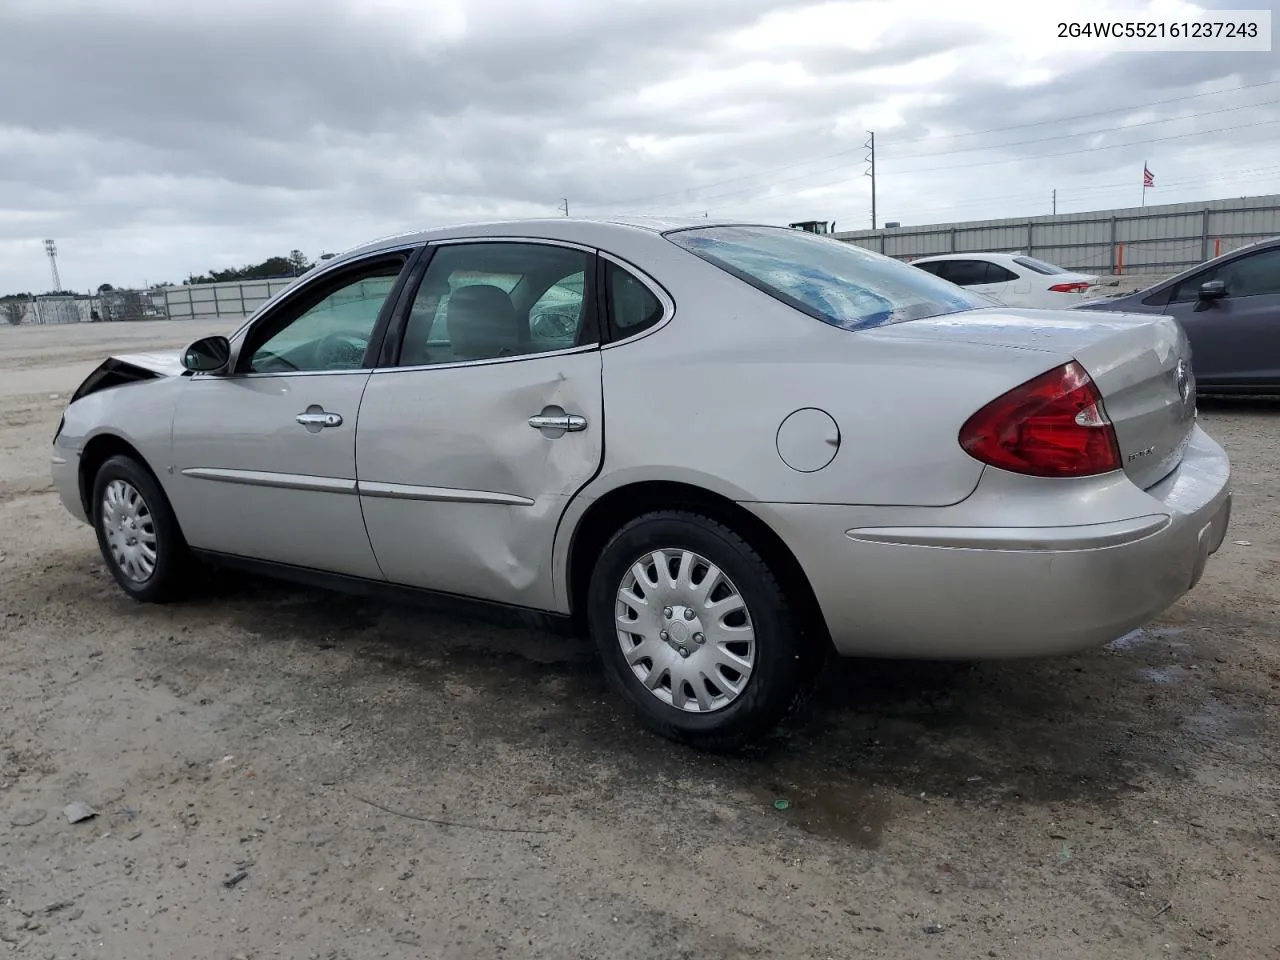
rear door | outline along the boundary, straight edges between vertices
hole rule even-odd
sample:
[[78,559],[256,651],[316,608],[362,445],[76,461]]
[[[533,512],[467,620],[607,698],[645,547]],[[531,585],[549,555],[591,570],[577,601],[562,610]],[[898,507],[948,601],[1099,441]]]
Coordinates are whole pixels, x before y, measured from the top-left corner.
[[938,263],[943,268],[937,273],[940,277],[972,291],[994,299],[1000,303],[1008,303],[1003,295],[1008,284],[1002,275],[1013,276],[1010,272],[987,260],[976,259],[958,259]]
[[[1220,263],[1183,281],[1172,291],[1167,311],[1181,322],[1191,343],[1193,366],[1197,378],[1205,386],[1220,384],[1259,386],[1280,384],[1280,248],[1271,248]],[[1201,284],[1219,279],[1226,285],[1226,296],[1216,299],[1199,299]]]
[[556,528],[568,500],[597,472],[603,453],[604,425],[594,251],[566,244],[531,240],[469,241],[435,244],[416,290],[405,290],[412,303],[401,331],[394,331],[382,364],[370,377],[360,408],[356,457],[363,517],[381,570],[394,583],[540,609],[555,609],[551,557]]

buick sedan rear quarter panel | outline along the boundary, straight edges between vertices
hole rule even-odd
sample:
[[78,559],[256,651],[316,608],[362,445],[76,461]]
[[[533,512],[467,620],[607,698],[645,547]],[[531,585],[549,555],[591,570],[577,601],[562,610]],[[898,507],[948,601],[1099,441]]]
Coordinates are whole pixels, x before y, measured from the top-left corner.
[[[607,436],[603,470],[583,494],[596,497],[626,483],[662,479],[698,484],[737,501],[850,503],[876,505],[940,506],[960,502],[974,490],[984,466],[962,451],[956,439],[966,418],[996,395],[1064,361],[1056,354],[1035,350],[1001,349],[962,343],[896,343],[889,327],[882,336],[836,328],[793,310],[771,297],[680,253],[687,262],[670,266],[663,276],[677,306],[673,321],[649,335],[603,350]],[[838,431],[831,461],[817,469],[794,469],[779,454],[779,430],[791,414],[812,408],[829,414]]]

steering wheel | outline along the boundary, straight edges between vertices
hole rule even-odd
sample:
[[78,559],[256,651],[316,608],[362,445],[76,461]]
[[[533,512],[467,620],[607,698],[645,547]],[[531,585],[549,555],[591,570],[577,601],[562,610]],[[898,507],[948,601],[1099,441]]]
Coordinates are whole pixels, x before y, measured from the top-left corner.
[[332,333],[325,336],[316,346],[316,359],[322,369],[341,369],[358,368],[362,363],[369,339],[346,333]]

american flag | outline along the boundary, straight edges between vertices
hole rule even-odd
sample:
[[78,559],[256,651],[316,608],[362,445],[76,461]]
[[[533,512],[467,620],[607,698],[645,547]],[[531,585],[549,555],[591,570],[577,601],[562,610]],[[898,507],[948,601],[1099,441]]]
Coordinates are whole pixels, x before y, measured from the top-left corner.
[[1143,182],[1144,187],[1154,187],[1154,176],[1144,163]]

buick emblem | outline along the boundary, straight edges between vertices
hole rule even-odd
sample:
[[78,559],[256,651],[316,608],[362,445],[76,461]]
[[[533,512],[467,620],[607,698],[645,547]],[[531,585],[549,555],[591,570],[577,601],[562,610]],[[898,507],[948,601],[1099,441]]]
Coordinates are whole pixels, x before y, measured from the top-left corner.
[[1192,384],[1190,367],[1184,359],[1180,359],[1177,364],[1175,374],[1177,387],[1180,398],[1184,405],[1188,404],[1190,400],[1192,388]]

